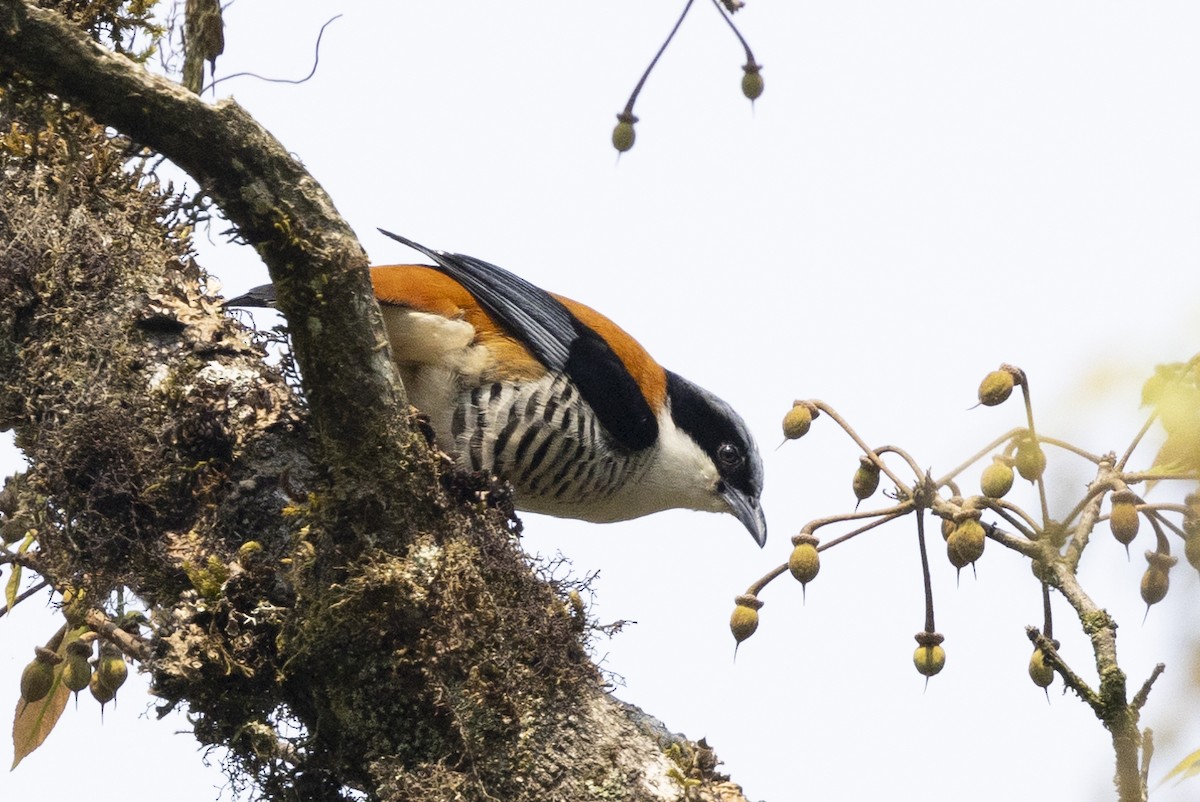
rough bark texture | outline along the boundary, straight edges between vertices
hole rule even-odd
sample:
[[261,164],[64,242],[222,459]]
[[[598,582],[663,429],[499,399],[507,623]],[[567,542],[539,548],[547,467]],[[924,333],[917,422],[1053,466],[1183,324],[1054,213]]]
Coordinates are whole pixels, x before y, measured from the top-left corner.
[[[9,543],[35,529],[37,549],[20,559],[60,590],[83,590],[63,611],[142,658],[165,708],[186,704],[201,742],[229,748],[231,773],[269,799],[342,799],[351,788],[377,800],[742,800],[741,790],[716,772],[712,750],[669,733],[646,715],[608,696],[586,652],[588,621],[564,582],[550,580],[521,551],[506,489],[481,476],[456,473],[407,420],[403,391],[390,364],[357,242],[318,186],[275,140],[231,102],[210,106],[101,47],[55,12],[18,0],[0,1],[0,429],[13,429],[32,466],[0,495],[0,535]],[[171,202],[145,173],[127,171],[125,151],[82,111],[167,155],[190,172],[262,254],[279,286],[303,380],[303,397],[263,360],[262,348],[207,295]],[[119,586],[133,589],[152,615],[134,640],[104,624],[105,603]]]

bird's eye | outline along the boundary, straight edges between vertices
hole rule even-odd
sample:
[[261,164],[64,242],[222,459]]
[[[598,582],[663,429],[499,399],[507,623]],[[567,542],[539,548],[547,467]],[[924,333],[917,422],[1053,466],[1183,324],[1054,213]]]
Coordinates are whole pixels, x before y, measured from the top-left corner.
[[718,448],[716,454],[718,463],[721,468],[728,470],[738,467],[742,463],[743,459],[742,453],[738,447],[731,443],[722,443]]

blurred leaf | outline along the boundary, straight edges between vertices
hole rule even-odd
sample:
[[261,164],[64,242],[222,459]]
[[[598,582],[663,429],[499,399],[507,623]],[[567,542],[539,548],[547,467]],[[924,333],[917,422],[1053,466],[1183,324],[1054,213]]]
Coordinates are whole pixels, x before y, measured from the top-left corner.
[[1151,405],[1168,437],[1152,462],[1152,468],[1164,473],[1181,474],[1200,474],[1200,361],[1195,358],[1187,363],[1175,363],[1157,366],[1154,375],[1143,385],[1142,396],[1143,404]]
[[5,601],[9,612],[15,606],[22,575],[22,566],[18,565],[14,565],[11,573],[5,588]]
[[1149,406],[1157,404],[1160,399],[1165,388],[1176,381],[1181,375],[1185,366],[1184,363],[1175,363],[1161,364],[1155,367],[1155,372],[1143,385],[1141,397],[1141,406]]
[[[69,700],[70,690],[62,683],[62,671],[65,661],[55,667],[53,686],[47,696],[37,702],[27,704],[23,698],[18,699],[13,726],[13,742],[14,758],[11,768],[15,769],[20,762],[42,744],[56,725]],[[63,634],[65,626],[47,643],[47,648],[53,648],[58,656],[64,656],[67,646],[89,630],[85,625],[71,630]]]
[[1152,464],[1152,469],[1165,473],[1178,474],[1200,474],[1200,430],[1170,433],[1156,455]]
[[[10,614],[17,601],[22,575],[22,566],[15,564],[5,588],[5,601]],[[26,553],[36,538],[36,530],[31,529],[25,536],[18,549],[19,554]]]
[[1173,778],[1178,777],[1179,782],[1200,773],[1200,748],[1187,756],[1178,764],[1160,781],[1160,785]]

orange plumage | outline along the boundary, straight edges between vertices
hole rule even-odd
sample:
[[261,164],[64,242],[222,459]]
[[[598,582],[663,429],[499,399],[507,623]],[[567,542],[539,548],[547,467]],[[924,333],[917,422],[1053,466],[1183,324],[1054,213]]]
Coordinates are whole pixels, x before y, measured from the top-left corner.
[[[545,369],[523,344],[493,318],[461,284],[433,267],[422,265],[389,265],[372,267],[371,276],[376,296],[381,304],[437,315],[450,320],[463,320],[475,330],[473,344],[484,347],[493,354],[497,365],[503,365],[504,378],[531,378],[543,374]],[[554,293],[550,293],[584,324],[598,333],[610,346],[633,377],[652,409],[660,409],[666,397],[666,375],[664,370],[632,336],[604,315],[583,304]],[[396,353],[398,361],[406,361],[405,353]]]

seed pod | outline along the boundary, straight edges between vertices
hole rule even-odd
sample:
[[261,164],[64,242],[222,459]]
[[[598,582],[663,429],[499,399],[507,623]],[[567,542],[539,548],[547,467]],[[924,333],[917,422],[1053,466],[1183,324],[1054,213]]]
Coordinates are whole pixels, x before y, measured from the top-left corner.
[[618,123],[612,131],[612,144],[619,153],[625,153],[633,147],[636,137],[634,126],[639,119],[627,111],[617,115]]
[[77,640],[67,646],[62,676],[62,681],[67,688],[76,694],[88,686],[93,672],[89,660],[92,652],[90,643]]
[[127,679],[128,669],[122,654],[116,647],[106,642],[101,645],[99,662],[95,674],[99,683],[110,689],[115,694]]
[[852,482],[852,487],[855,497],[860,501],[867,499],[875,493],[879,485],[880,479],[880,468],[869,458],[865,456],[860,456],[860,466],[856,470]]
[[738,644],[750,637],[756,631],[759,621],[758,611],[764,604],[754,595],[746,594],[735,597],[735,609],[731,615],[730,624],[731,631]]
[[752,61],[743,66],[744,73],[741,84],[743,93],[747,98],[753,101],[760,97],[764,89],[764,81],[761,75],[761,66]]
[[944,668],[946,656],[944,649],[941,645],[944,639],[939,633],[920,632],[915,637],[919,645],[914,652],[913,659],[915,667],[920,674],[928,678],[936,675]]
[[795,579],[805,586],[817,576],[820,568],[819,554],[816,547],[819,542],[817,538],[809,534],[803,533],[792,537],[794,547],[788,561],[789,570]]
[[108,687],[101,681],[99,670],[92,674],[88,687],[91,694],[101,705],[102,709],[109,702],[113,700],[116,694],[116,690]]
[[1145,555],[1148,563],[1148,567],[1141,580],[1140,586],[1141,596],[1149,607],[1161,601],[1166,596],[1169,589],[1169,569],[1178,562],[1175,557],[1155,551],[1147,551]]
[[1029,676],[1036,686],[1046,689],[1052,682],[1054,677],[1054,672],[1053,668],[1046,664],[1044,652],[1039,648],[1035,648],[1030,659],[1028,669]]
[[20,681],[21,696],[27,704],[37,702],[43,699],[48,695],[54,684],[54,665],[62,660],[53,652],[41,647],[35,647],[35,659],[28,664],[23,670]]
[[815,409],[805,402],[797,401],[784,417],[783,422],[783,433],[785,438],[790,440],[802,438],[809,430],[815,415]]
[[1127,490],[1114,492],[1111,499],[1110,526],[1114,538],[1123,545],[1128,546],[1134,539],[1138,533],[1140,522],[1140,517],[1136,507],[1136,495]]
[[1015,465],[1018,472],[1025,480],[1033,482],[1041,477],[1046,467],[1046,455],[1036,440],[1026,438],[1018,445],[1015,456]]
[[947,539],[947,552],[951,564],[960,569],[977,561],[983,554],[986,541],[986,533],[984,528],[977,518],[971,517],[958,523]]
[[986,406],[994,406],[1002,403],[1010,397],[1015,384],[1013,373],[1007,370],[1001,369],[990,372],[986,375],[978,389],[978,395],[979,403]]
[[1140,583],[1141,596],[1148,606],[1158,603],[1164,598],[1169,589],[1169,577],[1166,571],[1150,566],[1144,573]]
[[1003,456],[999,455],[993,457],[993,461],[981,474],[980,485],[983,495],[989,498],[996,499],[1003,498],[1011,489],[1015,479],[1011,459]]

